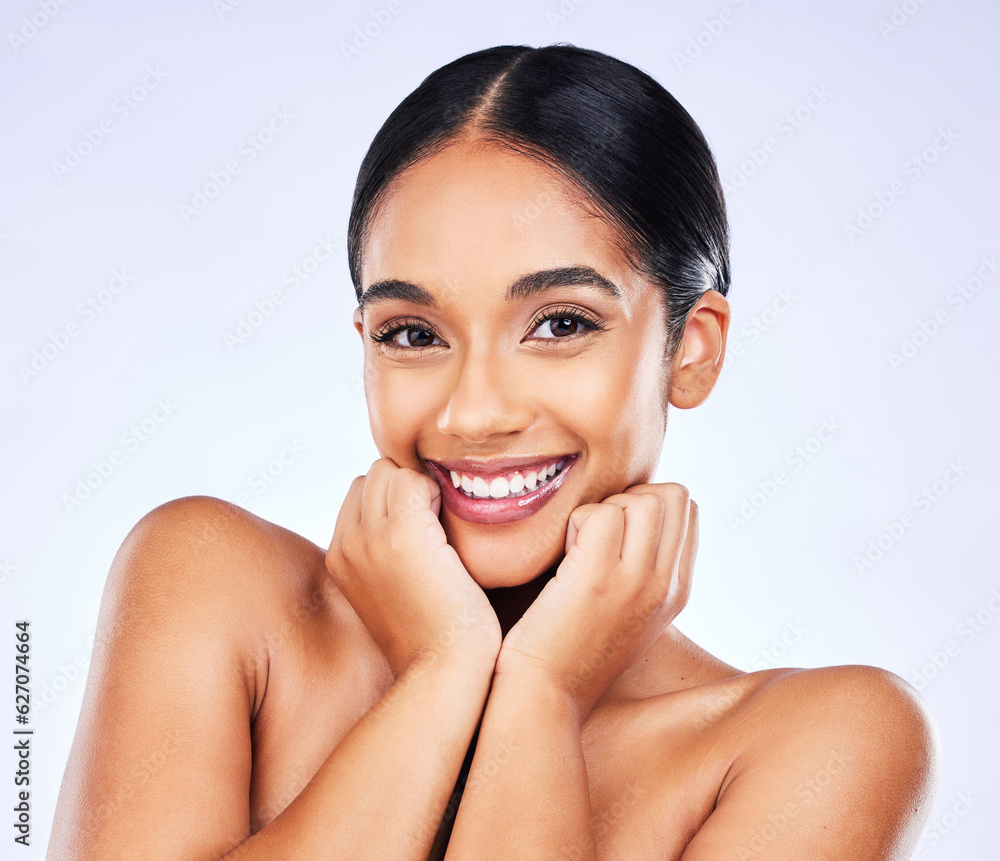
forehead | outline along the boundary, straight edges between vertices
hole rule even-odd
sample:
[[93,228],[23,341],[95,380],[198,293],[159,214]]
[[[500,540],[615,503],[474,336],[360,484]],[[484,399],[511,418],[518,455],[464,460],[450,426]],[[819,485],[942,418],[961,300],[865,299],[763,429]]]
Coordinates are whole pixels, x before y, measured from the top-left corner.
[[616,231],[600,216],[577,187],[557,171],[539,161],[494,144],[462,140],[411,166],[393,181],[371,219],[361,272],[363,287],[384,279],[400,279],[438,288],[475,286],[505,288],[528,272],[587,265],[617,283],[633,281],[636,273],[629,266]]

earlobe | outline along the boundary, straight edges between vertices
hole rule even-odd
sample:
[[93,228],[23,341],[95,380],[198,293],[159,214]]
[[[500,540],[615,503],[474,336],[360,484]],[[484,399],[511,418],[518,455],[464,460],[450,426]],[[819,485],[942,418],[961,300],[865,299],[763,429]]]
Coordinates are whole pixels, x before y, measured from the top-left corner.
[[362,311],[360,307],[355,309],[353,317],[353,323],[354,327],[358,332],[360,336],[364,336]]
[[689,312],[683,334],[672,363],[670,378],[669,403],[677,408],[686,409],[700,405],[708,397],[722,369],[731,310],[726,298],[716,290],[706,290]]

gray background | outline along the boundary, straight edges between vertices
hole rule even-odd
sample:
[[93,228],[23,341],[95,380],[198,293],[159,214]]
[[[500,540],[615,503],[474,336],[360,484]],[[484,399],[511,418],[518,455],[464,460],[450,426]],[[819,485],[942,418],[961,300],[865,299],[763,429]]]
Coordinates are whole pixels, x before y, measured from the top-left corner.
[[[994,553],[998,261],[998,7],[985,1],[813,3],[755,0],[667,3],[597,0],[474,4],[428,0],[342,3],[185,0],[157,9],[117,0],[15,2],[0,10],[0,243],[3,490],[0,515],[0,640],[12,655],[15,619],[32,620],[34,846],[18,857],[41,858],[81,702],[104,578],[121,539],[145,512],[169,499],[194,493],[224,497],[326,546],[348,484],[378,456],[370,439],[343,238],[355,174],[368,143],[391,109],[433,69],[466,52],[495,44],[570,42],[616,55],[652,73],[692,113],[713,145],[726,185],[733,235],[732,354],[717,390],[702,408],[672,414],[657,479],[685,482],[702,509],[702,535],[693,596],[677,625],[707,649],[744,669],[860,663],[887,667],[920,688],[940,726],[944,759],[936,805],[915,858],[995,858],[1000,842],[987,808],[996,806],[996,665],[1000,585]],[[277,288],[285,300],[235,347],[225,340]],[[240,169],[196,216],[186,210],[232,160]],[[285,126],[256,152],[250,142],[279,110]],[[1,799],[13,798],[13,757],[5,753]],[[338,245],[325,262],[314,255],[319,242]],[[865,565],[864,554],[881,541],[881,559]],[[293,291],[290,269],[309,273]]]

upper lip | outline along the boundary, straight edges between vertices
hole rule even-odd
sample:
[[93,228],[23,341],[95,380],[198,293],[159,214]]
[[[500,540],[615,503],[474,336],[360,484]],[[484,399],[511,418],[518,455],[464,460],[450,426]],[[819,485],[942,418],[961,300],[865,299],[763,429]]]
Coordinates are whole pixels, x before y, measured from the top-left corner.
[[434,464],[446,470],[481,477],[500,475],[512,471],[518,471],[522,472],[563,460],[575,459],[576,454],[563,453],[562,454],[535,456],[511,456],[481,460],[465,458],[461,459],[438,460],[426,459],[428,463]]

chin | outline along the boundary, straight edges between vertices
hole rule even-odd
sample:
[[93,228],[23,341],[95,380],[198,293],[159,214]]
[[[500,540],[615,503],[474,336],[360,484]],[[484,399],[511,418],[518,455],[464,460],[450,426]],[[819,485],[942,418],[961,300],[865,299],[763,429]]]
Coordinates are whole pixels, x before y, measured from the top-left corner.
[[446,529],[449,542],[453,546],[470,575],[483,590],[516,586],[528,583],[558,563],[564,553],[565,525],[560,528],[550,523],[550,533],[522,529],[512,529],[516,524],[505,525],[475,526],[474,531],[467,528]]

